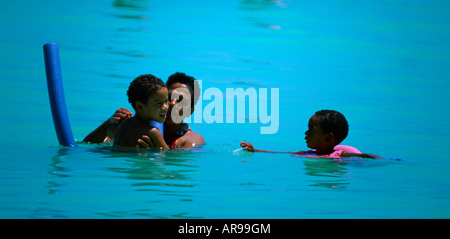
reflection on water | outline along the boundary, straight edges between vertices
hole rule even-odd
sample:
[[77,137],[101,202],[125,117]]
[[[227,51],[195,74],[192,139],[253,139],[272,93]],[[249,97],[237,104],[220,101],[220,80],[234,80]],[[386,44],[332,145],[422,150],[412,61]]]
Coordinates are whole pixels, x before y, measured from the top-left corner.
[[349,180],[350,176],[345,164],[337,162],[333,159],[313,158],[304,158],[303,162],[304,162],[306,174],[313,177],[308,181],[313,182],[309,185],[315,187],[336,188],[344,188],[351,183]]
[[258,27],[266,28],[274,30],[280,30],[282,27],[279,25],[272,24],[265,22],[264,21],[264,20],[257,19],[255,18],[248,17],[244,19],[249,22],[250,22],[254,25]]
[[[288,6],[285,1],[278,0],[242,0],[240,4],[239,8],[245,12],[246,12],[246,16],[244,20],[251,23],[255,26],[275,30],[281,30],[282,26],[272,21],[276,21],[277,17],[272,17],[264,15],[258,14],[260,12],[269,12],[278,8],[282,7],[283,8]],[[261,16],[265,16],[262,19]]]
[[[106,169],[110,171],[120,173],[124,173],[127,178],[137,180],[190,180],[184,173],[194,171],[195,167],[189,164],[194,156],[193,152],[179,150],[178,152],[168,152],[162,153],[149,151],[145,153],[138,153],[138,156],[130,156],[129,158],[125,158],[125,163],[126,167],[112,167]],[[127,153],[120,153],[119,157],[126,156]],[[118,156],[111,153],[109,157],[116,157]],[[129,153],[135,155],[137,153]],[[191,169],[185,169],[187,168],[193,168]]]
[[[406,8],[394,1],[336,1],[350,3],[345,6],[315,4],[311,1],[272,1],[240,0],[230,8],[208,1],[201,1],[203,5],[179,1],[171,7],[155,1],[111,0],[107,1],[80,1],[65,8],[61,1],[44,4],[39,1],[25,1],[32,5],[26,9],[15,1],[3,1],[3,29],[6,34],[2,42],[5,58],[2,71],[5,75],[2,104],[12,117],[4,117],[5,123],[11,121],[15,127],[5,127],[2,148],[2,204],[1,215],[20,217],[92,217],[98,214],[115,216],[136,214],[165,216],[182,215],[224,215],[223,212],[235,210],[238,217],[251,217],[248,205],[257,211],[275,211],[279,217],[315,212],[316,199],[331,198],[338,194],[353,199],[354,208],[344,208],[349,202],[330,201],[330,205],[342,208],[346,215],[358,217],[361,211],[375,212],[370,217],[442,218],[449,216],[448,197],[448,152],[443,151],[430,155],[431,148],[445,148],[448,134],[447,111],[439,110],[449,103],[444,89],[448,89],[448,48],[443,44],[449,40],[447,5],[410,2]],[[299,110],[292,111],[282,106],[279,135],[261,136],[246,127],[214,124],[195,127],[209,140],[212,152],[199,154],[192,161],[189,153],[178,155],[115,155],[95,149],[58,150],[49,112],[41,47],[47,40],[60,43],[68,107],[75,135],[83,137],[119,107],[129,107],[125,99],[126,88],[137,73],[158,73],[161,77],[179,70],[189,72],[204,79],[205,87],[258,87],[262,88],[279,87],[282,103],[297,103]],[[362,148],[382,150],[381,154],[397,155],[410,161],[391,168],[393,161],[368,161],[340,163],[325,159],[304,159],[293,162],[290,168],[264,160],[243,159],[218,149],[232,138],[247,138],[259,146],[269,142],[273,148],[281,148],[295,136],[298,121],[309,116],[309,112],[320,106],[340,108],[350,113],[356,134],[349,140]],[[24,143],[31,132],[38,142],[31,144]],[[274,165],[279,166],[274,174],[264,173]],[[209,189],[215,189],[217,195],[208,195]],[[381,202],[368,204],[370,197]],[[22,102],[33,102],[24,109]],[[34,37],[23,37],[24,31]],[[403,209],[394,214],[391,209]],[[274,192],[273,188],[286,190]]]
[[[49,164],[47,194],[55,198],[64,197],[67,204],[74,208],[84,207],[86,203],[94,205],[104,201],[104,207],[95,209],[93,213],[103,217],[136,217],[159,218],[189,217],[188,213],[182,208],[176,209],[172,215],[153,212],[160,210],[168,210],[163,204],[176,202],[183,203],[192,203],[192,193],[195,186],[188,174],[197,170],[197,166],[191,163],[197,152],[186,150],[175,150],[163,153],[159,151],[129,152],[114,152],[110,150],[110,146],[103,147],[88,145],[83,145],[74,149],[61,148]],[[56,213],[52,212],[54,206],[50,204],[42,204],[36,209],[33,217],[46,218],[61,218],[60,215],[64,215],[63,211]],[[138,200],[142,205],[135,205],[116,202],[122,200]],[[90,199],[84,199],[86,192],[96,192],[96,196],[90,195]],[[91,159],[83,162],[79,159],[85,155]],[[110,205],[106,202],[115,202]],[[95,179],[103,179],[99,181]]]
[[277,7],[287,7],[288,5],[288,1],[278,0],[241,0],[239,8],[243,10],[267,10],[268,8]]
[[144,15],[145,11],[146,11],[151,7],[147,4],[149,4],[147,0],[116,0],[113,2],[113,6],[118,9],[122,10],[123,11],[117,13],[113,13],[113,15],[120,18],[129,19],[144,20],[148,20],[149,18],[148,16]]
[[[112,47],[106,47],[106,49],[110,51],[110,54],[113,54],[123,56],[131,57],[146,58],[153,57],[150,55],[146,54],[139,50],[116,50]],[[129,78],[119,75],[117,76],[120,78]]]
[[47,182],[48,184],[46,188],[48,189],[47,195],[48,194],[53,194],[57,192],[57,188],[62,184],[56,179],[61,178],[69,177],[68,172],[71,169],[67,169],[69,168],[63,166],[63,158],[68,155],[69,155],[72,150],[75,150],[71,148],[61,148],[55,156],[53,157],[49,166],[48,174],[50,175],[49,179]]
[[309,181],[313,183],[309,185],[315,187],[338,188],[340,189],[345,188],[350,184],[350,180],[352,176],[347,167],[351,166],[352,168],[363,167],[365,168],[382,167],[394,164],[403,160],[399,159],[378,159],[358,158],[350,157],[348,158],[331,159],[323,158],[305,158],[304,162],[306,173],[306,175],[313,176]]
[[148,28],[145,22],[151,18],[147,15],[150,8],[149,2],[144,0],[115,0],[113,3],[114,11],[110,14],[113,16],[121,19],[121,24],[117,26],[116,34],[114,34],[110,42],[110,45],[105,47],[110,54],[136,58],[142,58],[153,57],[146,53],[132,41],[142,38],[142,35],[133,35],[136,34],[148,32]]

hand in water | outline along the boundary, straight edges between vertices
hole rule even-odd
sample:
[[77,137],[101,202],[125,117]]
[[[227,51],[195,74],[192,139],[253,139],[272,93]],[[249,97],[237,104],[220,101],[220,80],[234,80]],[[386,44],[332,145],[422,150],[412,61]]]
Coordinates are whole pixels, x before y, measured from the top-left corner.
[[242,141],[240,144],[241,147],[247,151],[251,152],[255,152],[254,146],[250,143]]

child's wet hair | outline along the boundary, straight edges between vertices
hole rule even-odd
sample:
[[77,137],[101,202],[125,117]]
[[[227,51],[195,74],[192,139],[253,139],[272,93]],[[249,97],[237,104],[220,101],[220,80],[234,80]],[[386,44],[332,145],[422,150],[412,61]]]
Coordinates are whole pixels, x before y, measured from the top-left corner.
[[145,74],[139,76],[132,81],[127,92],[129,104],[130,102],[135,110],[135,102],[139,101],[146,104],[148,100],[151,96],[153,94],[162,88],[166,87],[163,81],[159,78],[153,75],[149,74]]
[[334,132],[333,133],[337,144],[341,143],[347,136],[348,135],[349,127],[348,123],[344,115],[337,111],[333,110],[320,110],[315,113],[316,117],[320,120],[320,125],[324,133]]
[[[169,76],[169,77],[166,83],[166,85],[170,87],[171,85],[175,83],[179,83],[187,85],[189,89],[189,91],[191,95],[191,102],[193,107],[197,102],[199,98],[200,94],[200,88],[198,83],[195,79],[194,77],[184,74],[186,73],[177,72]],[[198,89],[197,92],[193,89]]]

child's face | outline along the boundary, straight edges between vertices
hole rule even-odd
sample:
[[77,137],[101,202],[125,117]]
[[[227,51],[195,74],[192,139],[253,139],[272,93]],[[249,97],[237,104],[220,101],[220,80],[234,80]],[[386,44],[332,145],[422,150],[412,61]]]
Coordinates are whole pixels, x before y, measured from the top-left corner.
[[308,148],[315,149],[320,149],[326,147],[326,134],[324,134],[319,121],[315,114],[310,119],[308,125],[308,129],[305,133],[306,137],[305,136],[306,143]]
[[162,123],[165,121],[168,108],[168,91],[166,87],[163,87],[150,97],[147,102],[140,107],[140,116],[146,120],[151,121],[156,121],[160,123]]

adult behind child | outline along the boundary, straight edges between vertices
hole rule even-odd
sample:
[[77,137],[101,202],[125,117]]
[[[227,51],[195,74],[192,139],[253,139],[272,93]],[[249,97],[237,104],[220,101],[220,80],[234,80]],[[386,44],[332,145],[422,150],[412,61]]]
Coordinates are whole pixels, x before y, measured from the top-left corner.
[[[195,109],[195,106],[200,96],[200,88],[198,83],[195,78],[184,73],[177,72],[171,75],[166,82],[168,88],[169,102],[169,107],[166,120],[164,123],[164,141],[172,148],[188,148],[203,145],[205,144],[205,140],[201,134],[194,132],[190,129],[188,124],[182,122],[184,119],[192,115]],[[153,148],[157,144],[156,139],[150,139],[150,137],[144,135],[138,142],[140,146],[145,148],[148,147]]]
[[[164,123],[164,139],[167,145],[171,148],[186,148],[203,145],[205,142],[203,136],[198,133],[192,131],[187,124],[180,122],[194,112],[195,106],[200,94],[200,89],[196,80],[191,76],[177,72],[169,77],[166,83],[169,96],[176,95],[179,97],[170,97],[169,106],[167,113],[167,117]],[[119,125],[132,116],[132,112],[124,108],[120,108],[109,118],[96,129],[89,134],[83,141],[92,143],[113,142],[115,134]],[[143,148],[152,148],[156,147],[155,139],[151,139],[151,137],[144,135],[138,141],[138,147]],[[186,99],[187,91],[188,91],[190,95],[191,105],[189,114],[184,114],[182,107],[180,107],[181,98]],[[181,117],[176,120],[171,118],[173,112],[177,112]],[[184,91],[181,89],[187,89]]]

